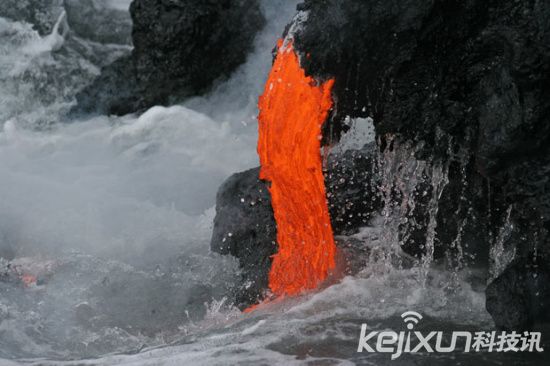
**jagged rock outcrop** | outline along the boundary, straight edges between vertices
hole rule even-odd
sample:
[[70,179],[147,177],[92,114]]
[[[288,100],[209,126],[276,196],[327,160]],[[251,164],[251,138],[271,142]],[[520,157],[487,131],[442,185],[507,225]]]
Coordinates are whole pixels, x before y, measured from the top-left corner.
[[[497,244],[509,251],[514,251],[518,262],[535,252],[539,262],[548,263],[550,248],[550,181],[547,176],[550,170],[550,3],[541,1],[513,0],[422,1],[416,0],[360,1],[306,0],[301,9],[309,12],[308,19],[294,36],[296,48],[303,54],[302,63],[308,73],[318,77],[335,77],[334,93],[339,105],[331,119],[332,131],[340,131],[339,125],[346,116],[373,118],[382,151],[390,148],[388,141],[409,141],[414,147],[415,157],[447,166],[449,183],[445,186],[438,202],[436,243],[440,252],[452,251],[456,236],[469,232],[471,238],[480,237],[474,245],[482,252]],[[495,285],[492,291],[490,311],[498,326],[526,327],[525,317],[517,316],[515,323],[502,323],[507,300],[504,292],[498,296],[501,286]],[[511,267],[500,276],[507,276],[513,271]],[[522,310],[531,314],[534,310],[528,306]],[[545,320],[535,316],[530,323]]]
[[134,48],[130,56],[119,60],[103,69],[101,75],[89,86],[77,95],[77,106],[73,109],[73,113],[94,113],[123,114],[142,110],[153,105],[163,105],[206,92],[217,79],[228,76],[234,69],[245,61],[255,36],[265,22],[257,0],[225,0],[221,1],[179,0],[134,0],[130,8],[133,24],[132,36]]

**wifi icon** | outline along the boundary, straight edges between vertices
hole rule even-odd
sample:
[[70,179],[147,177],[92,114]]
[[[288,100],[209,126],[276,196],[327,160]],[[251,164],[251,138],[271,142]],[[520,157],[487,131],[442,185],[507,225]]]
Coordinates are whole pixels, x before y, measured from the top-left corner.
[[412,311],[405,311],[401,316],[406,324],[407,324],[407,329],[412,330],[417,323],[423,318],[422,315],[416,312]]

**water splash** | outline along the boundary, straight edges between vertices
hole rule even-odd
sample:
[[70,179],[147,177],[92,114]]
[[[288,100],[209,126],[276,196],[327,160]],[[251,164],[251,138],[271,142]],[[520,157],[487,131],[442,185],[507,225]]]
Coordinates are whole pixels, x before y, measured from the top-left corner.
[[385,149],[378,154],[376,163],[380,181],[379,191],[383,200],[381,233],[383,246],[377,248],[371,254],[376,259],[383,258],[385,271],[392,271],[394,267],[401,268],[403,264],[402,259],[408,256],[404,252],[416,252],[419,280],[424,283],[434,260],[434,255],[437,239],[437,222],[440,200],[444,190],[449,181],[448,174],[448,164],[416,159],[416,153],[422,146],[414,146],[410,141],[402,141],[396,136],[388,134],[385,138]]
[[506,211],[505,219],[502,225],[499,229],[497,236],[491,246],[490,250],[489,273],[489,277],[488,282],[489,282],[498,277],[510,263],[514,260],[516,252],[516,247],[508,248],[506,246],[506,242],[510,237],[514,230],[514,224],[511,218],[513,207],[511,204]]
[[38,39],[34,39],[23,47],[22,52],[30,56],[37,56],[44,53],[53,52],[57,51],[63,47],[65,40],[69,31],[69,26],[66,17],[66,12],[62,11],[52,29],[51,33],[44,37]]

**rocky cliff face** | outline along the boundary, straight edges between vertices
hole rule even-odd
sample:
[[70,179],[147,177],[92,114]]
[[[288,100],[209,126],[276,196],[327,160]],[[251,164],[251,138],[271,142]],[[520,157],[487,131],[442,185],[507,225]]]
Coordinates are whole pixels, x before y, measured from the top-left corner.
[[[413,142],[417,158],[441,162],[449,167],[449,183],[443,191],[439,204],[437,240],[444,251],[452,246],[452,233],[458,231],[456,222],[467,215],[485,219],[477,229],[487,248],[498,243],[504,252],[515,252],[516,261],[499,275],[514,279],[517,285],[504,288],[507,300],[497,295],[506,281],[496,280],[491,286],[488,308],[498,325],[526,327],[537,321],[538,317],[516,317],[516,322],[504,324],[505,312],[525,295],[534,298],[548,296],[537,284],[526,285],[532,281],[525,266],[547,263],[550,249],[550,182],[548,178],[550,167],[550,68],[550,3],[539,1],[345,1],[306,1],[302,8],[310,12],[306,24],[297,35],[297,48],[311,55],[303,60],[305,68],[314,76],[336,76],[335,96],[339,102],[335,123],[347,116],[373,116],[382,151],[387,148],[387,138]],[[470,201],[465,211],[458,203],[461,198]],[[467,184],[460,193],[461,181]]]
[[[406,156],[395,153],[400,146],[407,146],[414,159],[441,169],[422,177],[412,193],[418,197],[414,212],[406,213],[415,219],[417,227],[399,225],[401,244],[405,250],[419,257],[427,253],[421,242],[433,241],[435,258],[446,258],[448,266],[457,266],[449,253],[457,252],[457,242],[465,243],[468,258],[461,265],[470,263],[490,268],[487,307],[498,326],[516,329],[526,328],[545,320],[540,311],[548,301],[547,286],[533,278],[547,278],[550,249],[550,88],[550,3],[542,1],[512,0],[423,1],[306,0],[298,8],[308,13],[308,18],[294,35],[296,48],[302,53],[302,65],[310,75],[320,78],[335,77],[334,96],[337,105],[329,121],[325,141],[334,141],[345,129],[345,117],[373,117],[376,129],[379,152],[402,160]],[[405,198],[393,190],[385,198],[398,206]],[[357,202],[367,191],[346,190]],[[444,184],[435,186],[434,177],[445,176]],[[435,222],[430,223],[428,212],[435,215]],[[370,175],[362,178],[370,182],[377,177]]]
[[78,104],[73,113],[95,113],[124,114],[141,110],[156,105],[164,105],[206,92],[217,79],[228,76],[237,66],[244,62],[257,32],[261,29],[265,21],[256,0],[190,1],[178,0],[172,1],[134,0],[131,5],[130,10],[133,22],[132,36],[134,49],[130,56],[120,59],[111,65],[103,69],[100,76],[77,96]]

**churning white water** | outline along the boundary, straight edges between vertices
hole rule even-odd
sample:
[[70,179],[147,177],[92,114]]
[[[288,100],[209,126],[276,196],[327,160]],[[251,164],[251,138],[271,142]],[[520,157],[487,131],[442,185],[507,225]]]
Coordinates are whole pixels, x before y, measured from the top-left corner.
[[[9,261],[26,271],[34,271],[42,282],[26,288],[0,278],[0,364],[150,365],[307,364],[325,365],[387,362],[378,355],[356,355],[360,324],[366,321],[373,330],[400,326],[400,314],[408,309],[422,312],[432,323],[440,326],[491,327],[491,321],[484,309],[483,283],[476,287],[476,272],[448,273],[433,267],[428,275],[425,271],[430,262],[407,268],[393,266],[386,257],[372,258],[364,270],[320,291],[268,305],[248,315],[234,309],[229,298],[239,271],[235,260],[208,252],[215,194],[221,182],[231,174],[257,165],[256,146],[256,103],[271,64],[271,49],[294,13],[297,1],[263,0],[262,7],[268,21],[246,63],[208,95],[187,100],[183,105],[151,108],[143,114],[118,117],[102,116],[60,124],[60,119],[72,104],[75,92],[97,75],[102,65],[129,51],[130,44],[99,44],[73,35],[64,13],[59,14],[52,34],[40,36],[26,23],[0,18],[0,258],[0,274]],[[376,248],[392,248],[392,221],[387,216],[352,238]],[[353,148],[372,131],[363,119],[344,140],[341,149]],[[114,10],[127,9],[129,1],[113,1],[105,3]],[[444,170],[434,170],[435,185],[445,184]],[[388,181],[393,175],[391,165],[397,162],[388,159]]]

